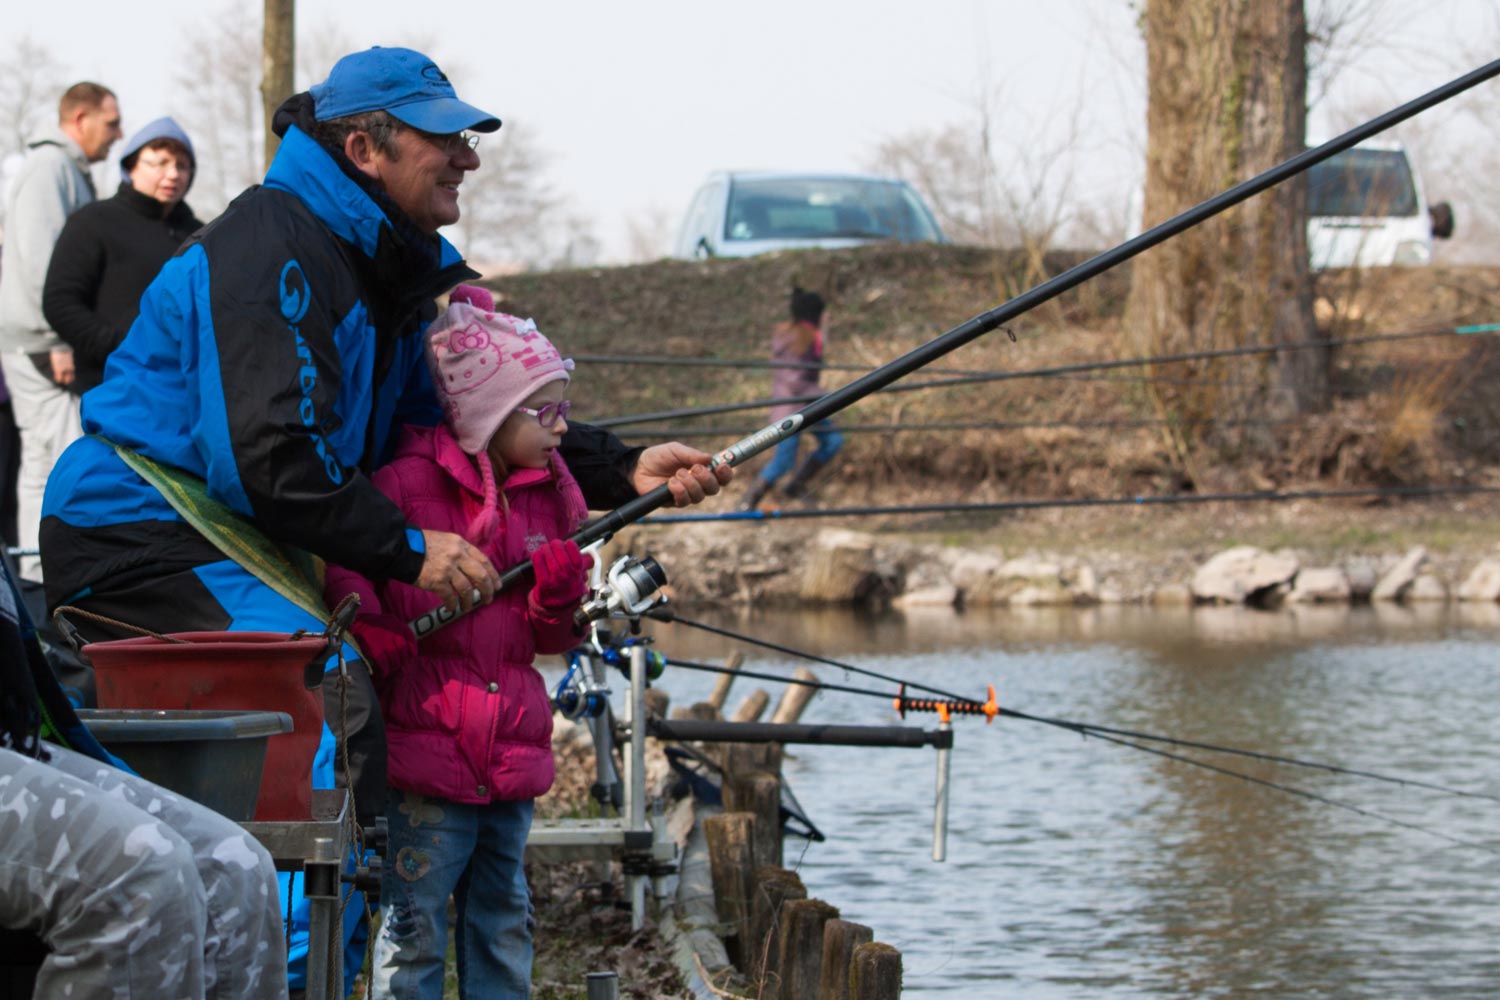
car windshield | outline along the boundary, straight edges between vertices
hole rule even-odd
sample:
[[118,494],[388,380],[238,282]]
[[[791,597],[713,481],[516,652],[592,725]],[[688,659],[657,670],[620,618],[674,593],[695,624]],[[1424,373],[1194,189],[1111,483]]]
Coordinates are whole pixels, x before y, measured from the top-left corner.
[[928,213],[907,186],[896,182],[858,178],[824,177],[737,180],[731,189],[724,235],[726,240],[781,240],[857,238],[908,241],[934,241],[942,239]]
[[1417,215],[1417,197],[1407,157],[1398,150],[1355,149],[1344,151],[1310,168],[1308,172],[1308,215],[1312,217],[1408,217]]

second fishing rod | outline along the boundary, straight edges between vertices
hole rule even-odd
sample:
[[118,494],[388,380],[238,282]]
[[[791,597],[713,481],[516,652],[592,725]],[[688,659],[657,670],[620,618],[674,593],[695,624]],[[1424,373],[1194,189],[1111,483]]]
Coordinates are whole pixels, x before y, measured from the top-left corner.
[[[974,317],[866,375],[811,402],[796,413],[763,428],[716,453],[712,464],[737,466],[844,409],[868,395],[921,368],[1094,277],[1353,146],[1413,116],[1500,74],[1499,58],[1259,174],[1038,285],[995,308]],[[668,486],[662,485],[587,524],[571,537],[581,547],[609,539],[620,530],[673,501]],[[500,590],[531,579],[533,566],[528,560],[502,572]],[[413,628],[421,635],[457,617],[457,612],[447,612],[437,621]]]

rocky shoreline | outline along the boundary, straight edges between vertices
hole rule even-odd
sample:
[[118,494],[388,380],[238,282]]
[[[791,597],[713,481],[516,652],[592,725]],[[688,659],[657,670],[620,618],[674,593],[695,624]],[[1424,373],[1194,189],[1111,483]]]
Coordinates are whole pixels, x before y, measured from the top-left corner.
[[1493,603],[1500,599],[1500,551],[1406,545],[1330,553],[1289,546],[1270,548],[1246,544],[1141,551],[1092,547],[1087,551],[1030,547],[1019,550],[974,539],[948,543],[913,540],[906,535],[804,525],[769,531],[751,526],[713,522],[635,527],[619,536],[604,555],[607,561],[624,552],[655,557],[669,571],[669,593],[677,602],[721,606],[847,606],[868,609],[1042,607],[1106,605],[1246,605],[1263,608],[1302,604],[1457,601]]

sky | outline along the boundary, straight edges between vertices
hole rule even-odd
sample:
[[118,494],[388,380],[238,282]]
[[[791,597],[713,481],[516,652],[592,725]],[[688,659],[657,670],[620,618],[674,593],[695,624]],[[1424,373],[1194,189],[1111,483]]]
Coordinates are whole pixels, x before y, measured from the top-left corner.
[[[1139,179],[1144,135],[1144,57],[1130,0],[766,0],[737,4],[679,0],[529,2],[450,0],[434,5],[390,0],[297,0],[299,63],[374,44],[413,46],[431,54],[448,72],[462,98],[526,129],[549,155],[548,178],[554,190],[599,232],[606,261],[628,255],[627,222],[670,231],[710,170],[736,168],[863,170],[880,141],[916,130],[977,121],[979,104],[988,100],[1001,168],[1070,180],[1061,196],[1121,210]],[[26,34],[49,49],[70,78],[92,77],[120,96],[127,131],[182,104],[174,72],[207,22],[235,8],[258,16],[260,0],[156,0],[151,6],[74,0],[66,5],[13,5],[5,16],[7,38]],[[1310,130],[1331,134],[1475,67],[1500,49],[1500,17],[1495,0],[1308,0],[1329,9],[1379,12],[1343,47],[1332,91],[1313,108]],[[1038,159],[1067,156],[1067,171]]]

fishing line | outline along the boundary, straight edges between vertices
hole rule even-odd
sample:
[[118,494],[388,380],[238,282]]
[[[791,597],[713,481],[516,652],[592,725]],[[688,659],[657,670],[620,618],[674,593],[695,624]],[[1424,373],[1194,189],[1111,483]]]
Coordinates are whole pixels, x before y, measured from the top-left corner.
[[1385,815],[1294,786],[1268,780],[1158,748],[1146,746],[1097,732],[1091,732],[1084,735],[1115,743],[1229,776],[1338,808],[1385,823],[1442,839],[1454,845],[1473,848],[1492,854],[1500,855],[1500,850],[1485,843],[1458,838],[1438,830]]
[[[1068,269],[1000,305],[975,316],[854,381],[815,398],[804,407],[717,452],[711,465],[737,466],[964,345],[996,329],[1008,329],[1005,324],[1102,273],[1240,203],[1421,112],[1500,74],[1499,58],[1349,130],[1327,142],[1308,149],[1189,208],[1118,245]],[[592,520],[570,537],[582,548],[607,539],[651,512],[675,502],[670,487],[666,482]],[[497,590],[505,590],[533,576],[531,560],[522,560],[502,572]],[[440,625],[458,619],[461,611],[442,614]]]
[[[1117,734],[1217,752],[1232,753],[1279,763],[1296,765],[1442,792],[1458,796],[1500,800],[1493,796],[1451,789],[1443,786],[1318,763],[1115,729],[1036,716],[1001,708],[998,713],[1005,717],[1039,722],[1102,741],[1116,744],[1344,810],[1375,820],[1442,839],[1454,845],[1474,848],[1493,854],[1500,854],[1500,850],[1483,843],[1461,839],[1431,828],[1392,817],[1295,786],[1263,778],[1188,756],[1134,742]],[[666,658],[668,666],[882,698],[890,697],[882,692],[739,669],[730,669],[719,665]],[[808,654],[799,654],[811,659],[851,669],[856,669]]]
[[[980,704],[972,699],[943,690],[877,672],[738,633],[705,623],[681,617],[671,605],[663,605],[646,612],[648,617],[668,623],[675,622],[704,631],[791,656],[835,667],[843,670],[934,694],[946,699],[973,704]],[[880,697],[889,698],[889,694],[860,690],[852,693],[876,694]],[[770,678],[792,683],[810,683],[786,678]]]
[[[1000,706],[995,713],[1002,717],[1038,723],[1115,742],[1125,742],[1126,738],[1243,757],[1428,790],[1454,796],[1500,802],[1500,796],[1458,789],[1416,779],[1396,777],[1370,771],[1262,752],[1071,720],[1036,715]],[[648,613],[659,620],[678,622],[687,626],[792,656],[898,684],[905,688],[920,689],[952,701],[974,706],[982,704],[974,699],[766,641],[682,617],[668,606]],[[806,680],[739,671],[741,675],[784,683],[838,690],[847,693],[890,699],[889,693]],[[737,672],[723,667],[668,659],[668,663],[695,669],[732,674]],[[1166,753],[1155,748],[1137,747],[1152,752]],[[1197,764],[1193,758],[1180,758]]]
[[1226,502],[1319,500],[1368,498],[1388,499],[1498,493],[1500,487],[1480,486],[1426,486],[1337,490],[1317,490],[1173,495],[1015,500],[960,504],[937,504],[739,511],[648,516],[639,520],[643,524],[662,524],[709,521],[764,521],[826,517],[884,515],[973,513],[1056,508],[1119,506],[1156,506]]
[[[1032,378],[1059,377],[1124,368],[1174,364],[1194,361],[1288,351],[1325,349],[1333,347],[1421,339],[1459,334],[1500,332],[1500,325],[1487,324],[1480,327],[1463,327],[1432,331],[1415,331],[1350,338],[1325,339],[1284,345],[1258,344],[1164,355],[1072,364],[1011,371],[962,371],[954,377],[922,382],[882,386],[873,391],[881,393],[909,392],[964,385]],[[740,411],[816,401],[841,390],[834,390],[826,394],[809,394],[693,408],[684,408],[593,420],[596,426],[610,427]],[[877,369],[863,377],[869,377],[884,369]]]
[[[874,370],[865,365],[740,358],[710,358],[682,355],[610,354],[574,354],[576,363],[682,367],[719,367],[739,369],[786,369],[857,372],[863,374]],[[1225,351],[1235,354],[1295,349],[1299,346],[1341,346],[1425,337],[1500,333],[1500,324],[1478,324],[1466,326],[1322,340],[1301,345],[1245,345]],[[994,375],[1009,378],[1028,377],[1030,371],[1010,372],[937,367],[924,369],[931,375]],[[1163,363],[1172,360],[1197,360],[1196,354],[1192,357],[1165,355],[1136,359],[1135,364]],[[1218,352],[1206,352],[1203,357],[1218,357]]]
[[[664,665],[702,672],[707,672],[768,681],[772,682],[877,698],[888,702],[892,699],[890,693],[820,681],[812,681],[799,678],[759,672],[740,668],[732,669],[719,665],[668,658],[664,659]],[[821,661],[836,666],[832,661]]]

